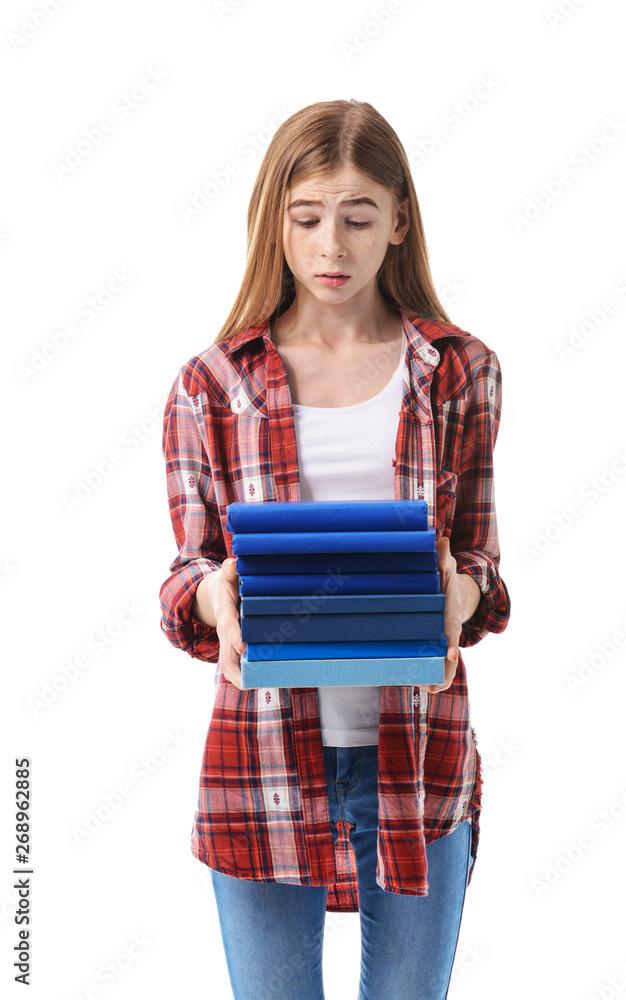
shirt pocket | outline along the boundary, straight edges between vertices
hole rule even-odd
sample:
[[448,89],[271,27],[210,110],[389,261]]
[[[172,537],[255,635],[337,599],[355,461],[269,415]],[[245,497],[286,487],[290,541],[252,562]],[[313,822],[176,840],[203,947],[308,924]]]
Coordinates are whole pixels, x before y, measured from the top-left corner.
[[439,469],[436,475],[436,540],[445,535],[450,538],[455,513],[457,484],[457,473],[452,471]]

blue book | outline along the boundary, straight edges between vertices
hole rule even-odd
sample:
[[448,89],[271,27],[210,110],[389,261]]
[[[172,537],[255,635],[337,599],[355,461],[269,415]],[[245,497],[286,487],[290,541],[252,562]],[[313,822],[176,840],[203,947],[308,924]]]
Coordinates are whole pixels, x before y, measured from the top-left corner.
[[342,659],[321,659],[282,661],[278,660],[249,662],[244,654],[241,658],[242,689],[266,687],[282,688],[369,685],[419,685],[442,684],[445,679],[445,665],[443,657]]
[[369,552],[323,553],[314,552],[304,553],[240,554],[236,556],[237,573],[242,574],[273,574],[343,572],[423,572],[437,569],[437,551],[421,552],[395,552]]
[[320,595],[302,594],[267,596],[245,596],[241,598],[240,610],[242,615],[252,616],[277,615],[333,614],[399,612],[445,612],[445,593],[376,593],[374,594],[348,594]]
[[343,574],[263,574],[239,576],[239,590],[241,596],[248,595],[262,596],[277,595],[309,595],[360,594],[397,593],[414,594],[439,592],[440,586],[439,571],[419,573],[403,573],[385,574],[377,573]]
[[435,530],[428,529],[420,531],[348,531],[330,532],[324,531],[304,532],[248,533],[232,534],[232,550],[234,555],[246,553],[270,554],[274,553],[341,552],[407,552],[430,551],[435,552]]
[[226,527],[229,532],[261,532],[382,530],[422,530],[427,528],[427,505],[425,500],[391,500],[387,501],[288,501],[234,502],[228,505]]
[[438,612],[408,613],[399,612],[383,613],[329,614],[319,613],[312,615],[248,615],[241,613],[241,639],[247,643],[274,643],[277,634],[292,643],[313,642],[351,641],[439,639],[444,637],[444,611]]
[[356,659],[389,657],[398,658],[402,657],[445,656],[447,649],[447,638],[436,640],[388,641],[307,642],[299,643],[295,642],[251,643],[247,644],[245,654],[250,662],[262,660],[339,659]]

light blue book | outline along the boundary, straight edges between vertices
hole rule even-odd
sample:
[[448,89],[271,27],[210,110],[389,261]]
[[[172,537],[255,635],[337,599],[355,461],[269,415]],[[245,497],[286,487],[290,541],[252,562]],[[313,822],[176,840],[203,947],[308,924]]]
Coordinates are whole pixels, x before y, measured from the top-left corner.
[[444,657],[340,659],[280,660],[250,662],[244,654],[241,658],[242,689],[266,687],[271,688],[389,685],[393,686],[442,684],[445,679]]

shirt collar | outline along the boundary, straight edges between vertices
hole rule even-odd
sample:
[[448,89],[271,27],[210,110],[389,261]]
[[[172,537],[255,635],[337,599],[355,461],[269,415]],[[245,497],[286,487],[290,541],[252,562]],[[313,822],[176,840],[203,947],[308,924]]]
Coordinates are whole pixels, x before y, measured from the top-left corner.
[[[418,314],[403,308],[398,309],[404,320],[405,332],[408,340],[426,363],[436,367],[439,362],[439,353],[431,342],[437,338],[467,334],[458,327],[452,324],[420,318]],[[268,334],[269,324],[267,321],[242,330],[227,340],[225,350],[226,355],[230,355],[252,340],[263,338],[266,343],[266,349],[271,342]]]

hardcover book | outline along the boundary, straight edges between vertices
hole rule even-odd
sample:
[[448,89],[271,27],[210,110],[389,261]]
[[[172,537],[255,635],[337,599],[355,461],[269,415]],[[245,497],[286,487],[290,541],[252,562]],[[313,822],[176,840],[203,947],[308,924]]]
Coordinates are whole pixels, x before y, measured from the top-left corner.
[[227,506],[227,530],[231,532],[265,532],[371,530],[422,530],[427,528],[427,505],[425,500],[391,500],[383,501],[291,501],[233,502]]
[[440,589],[440,577],[438,571],[418,573],[359,573],[347,574],[343,573],[309,574],[250,574],[238,576],[240,596],[307,595],[372,594],[437,594]]
[[278,641],[270,643],[249,643],[246,647],[245,654],[249,662],[261,660],[331,659],[400,658],[430,657],[445,656],[447,649],[447,638],[435,640],[415,640],[407,641],[397,640],[330,642],[322,641],[301,643]]
[[421,572],[437,570],[437,550],[425,552],[358,552],[330,553],[312,552],[304,553],[236,554],[237,573],[241,574],[276,574],[342,572],[383,572],[387,573],[400,572]]
[[273,533],[267,532],[233,534],[232,545],[233,554],[274,554],[320,552],[411,552],[428,551],[435,552],[435,530],[428,529],[421,531],[341,531],[335,532],[321,531]]
[[244,689],[267,687],[282,688],[366,685],[426,685],[443,683],[445,678],[444,657],[359,659],[320,659],[289,661],[267,661],[249,662],[244,654],[241,659],[242,685]]
[[332,594],[323,593],[315,595],[303,593],[302,594],[267,596],[245,596],[241,598],[241,613],[249,616],[258,615],[297,615],[302,616],[321,613],[325,614],[417,612],[445,612],[445,594],[438,593]]
[[276,635],[281,635],[291,642],[332,641],[352,641],[440,639],[444,637],[444,612],[427,612],[413,613],[391,612],[387,613],[374,613],[294,615],[241,615],[241,634],[243,642],[258,643],[271,642]]

